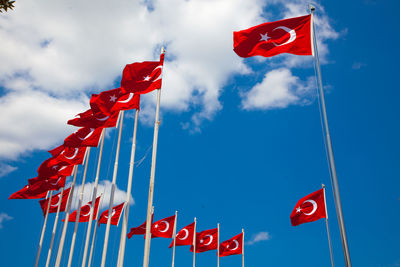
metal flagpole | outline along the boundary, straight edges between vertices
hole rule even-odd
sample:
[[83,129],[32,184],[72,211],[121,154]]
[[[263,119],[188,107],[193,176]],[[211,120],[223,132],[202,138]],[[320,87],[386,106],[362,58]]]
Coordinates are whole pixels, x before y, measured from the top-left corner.
[[328,213],[326,203],[325,186],[323,183],[322,186],[324,194],[324,199],[326,215],[326,221],[325,219],[326,225],[328,239],[329,247],[330,254],[331,266],[334,267],[334,262],[332,246],[331,241],[329,225],[328,220]]
[[100,200],[100,203],[98,207],[95,220],[97,221],[97,223],[95,223],[93,234],[91,246],[88,262],[88,267],[91,267],[92,260],[92,256],[94,247],[95,239],[97,228],[99,224],[98,224],[98,220],[100,207],[102,203],[103,199],[103,196]]
[[118,136],[118,141],[117,145],[115,161],[111,189],[109,204],[109,209],[106,228],[105,232],[105,236],[103,249],[101,267],[104,267],[106,262],[107,251],[109,235],[111,219],[112,217],[112,212],[114,196],[116,184],[116,180],[118,167],[119,154],[121,138],[122,131],[123,125],[124,111],[121,111],[120,116],[121,116],[120,125]]
[[44,266],[48,267],[50,262],[52,251],[52,250],[54,243],[55,235],[58,223],[59,214],[62,202],[63,192],[64,194],[64,188],[62,188],[60,194],[58,195],[59,201],[57,209],[56,216],[54,222],[52,234],[50,245],[48,252],[46,263],[46,265]]
[[98,159],[97,168],[94,185],[92,195],[92,202],[90,212],[89,220],[87,228],[87,232],[85,241],[85,245],[84,250],[82,262],[82,267],[85,267],[89,243],[90,241],[90,237],[93,218],[93,216],[97,193],[98,184],[100,168],[101,164],[102,155],[104,142],[105,132],[105,128],[103,128],[102,132],[101,141]]
[[172,267],[174,267],[175,257],[175,253],[176,237],[176,233],[177,217],[177,210],[175,213],[175,219],[173,233],[173,250],[172,263]]
[[323,119],[325,131],[326,145],[328,154],[330,171],[331,171],[331,180],[335,203],[342,243],[346,266],[351,267],[351,263],[347,240],[347,238],[343,216],[339,189],[334,158],[327,117],[323,87],[322,82],[320,66],[317,45],[317,41],[313,19],[313,14],[315,10],[314,6],[310,5],[312,25],[313,53],[317,75],[321,104],[323,115]]
[[[50,191],[50,194],[48,203],[45,217],[43,225],[40,239],[39,243],[37,256],[36,258],[35,267],[37,267],[39,262],[41,252],[44,236],[45,231],[47,223],[48,215],[51,203],[51,200],[53,191]],[[49,193],[46,194],[49,195]]]
[[217,267],[219,267],[219,257],[220,259],[219,254],[220,256],[219,250],[220,236],[219,237],[220,233],[220,225],[218,222],[217,227]]
[[70,250],[68,263],[67,267],[71,267],[73,257],[74,249],[79,221],[81,208],[83,199],[85,183],[87,171],[87,168],[89,164],[90,151],[90,147],[88,147],[87,150],[87,158],[85,164],[84,171],[81,188],[80,192],[80,196],[77,209],[77,213],[75,223],[74,231],[72,237],[71,245]]
[[195,267],[195,263],[196,249],[196,228],[197,220],[195,216],[194,221],[194,227],[193,242],[193,267]]
[[[151,208],[153,204],[154,184],[155,174],[156,160],[157,146],[159,127],[160,123],[159,119],[160,99],[161,93],[161,89],[157,89],[157,102],[155,120],[153,143],[152,159],[150,179],[148,199],[147,215],[146,228],[146,235],[144,255],[143,263],[143,267],[149,267],[150,242],[151,238],[150,232],[152,215],[151,214]],[[161,50],[161,56],[166,52],[163,47]]]
[[71,188],[69,196],[67,201],[66,208],[64,223],[62,233],[59,244],[56,261],[55,266],[55,267],[59,267],[60,266],[63,250],[68,224],[71,206],[73,199],[75,185],[77,173],[77,169],[78,167],[76,164],[74,167],[74,177],[70,188]]
[[135,120],[134,124],[132,144],[131,151],[130,164],[128,180],[127,189],[127,197],[125,211],[123,218],[121,233],[119,251],[117,265],[119,267],[123,267],[125,249],[127,229],[129,216],[129,207],[132,185],[133,172],[136,146],[137,124],[138,123],[139,109],[136,109],[135,114]]
[[244,244],[245,246],[244,239],[244,229],[242,229],[242,267],[244,267]]

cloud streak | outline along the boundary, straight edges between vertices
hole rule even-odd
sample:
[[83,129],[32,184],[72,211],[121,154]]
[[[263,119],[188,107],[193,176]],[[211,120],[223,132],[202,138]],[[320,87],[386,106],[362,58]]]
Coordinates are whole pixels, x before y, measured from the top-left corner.
[[246,244],[249,245],[253,245],[260,242],[270,240],[271,238],[269,232],[261,232],[254,234],[251,238]]
[[1,213],[0,214],[0,229],[4,228],[3,227],[3,223],[5,222],[13,219],[14,218],[10,216],[3,212]]

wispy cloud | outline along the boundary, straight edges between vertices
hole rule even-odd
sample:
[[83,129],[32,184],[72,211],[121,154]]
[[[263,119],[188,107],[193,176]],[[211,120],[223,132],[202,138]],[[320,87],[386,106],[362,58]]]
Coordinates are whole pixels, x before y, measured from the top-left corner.
[[12,172],[16,170],[17,168],[13,166],[3,163],[0,163],[0,178],[7,175]]
[[251,239],[245,244],[250,245],[252,245],[259,242],[264,241],[270,240],[271,238],[269,232],[260,232],[255,234],[251,236]]
[[3,227],[3,223],[6,221],[12,220],[14,218],[12,217],[7,214],[2,212],[1,214],[0,212],[0,229],[4,228]]

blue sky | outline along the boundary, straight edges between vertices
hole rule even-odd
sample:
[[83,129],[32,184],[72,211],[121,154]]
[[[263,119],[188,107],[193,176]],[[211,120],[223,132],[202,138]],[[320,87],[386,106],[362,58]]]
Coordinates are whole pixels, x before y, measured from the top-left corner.
[[[87,107],[89,94],[117,87],[123,66],[129,62],[157,59],[160,45],[164,43],[167,49],[161,104],[162,122],[160,127],[154,200],[156,220],[170,216],[178,209],[178,229],[198,218],[198,230],[210,229],[221,223],[221,240],[228,239],[245,229],[246,266],[330,266],[325,224],[322,220],[296,227],[291,227],[289,216],[296,202],[302,197],[320,188],[321,182],[327,186],[327,201],[336,266],[344,266],[343,255],[328,169],[314,79],[314,72],[310,58],[288,55],[267,59],[257,58],[239,59],[232,50],[232,32],[262,22],[305,13],[306,1],[176,1],[120,2],[106,11],[101,4],[87,3],[72,6],[65,1],[36,3],[29,1],[14,4],[16,10],[0,14],[0,39],[4,44],[0,56],[0,105],[3,115],[0,119],[0,249],[4,266],[27,266],[34,264],[43,218],[37,200],[8,200],[9,195],[24,186],[27,179],[35,176],[37,167],[51,155],[45,151],[58,145],[75,128],[65,125],[66,120]],[[362,0],[349,2],[323,1],[317,10],[320,21],[317,32],[321,40],[322,76],[326,93],[326,101],[351,258],[354,266],[400,267],[399,244],[400,192],[398,107],[397,68],[398,18],[394,11],[400,7],[395,1]],[[129,227],[139,226],[145,219],[151,158],[151,152],[135,170],[132,194],[135,203],[131,206]],[[144,98],[138,131],[136,161],[143,159],[152,143],[155,93]],[[128,111],[125,118],[117,182],[119,200],[123,199],[127,181],[134,111]],[[151,243],[150,266],[164,266],[171,263],[170,240],[159,238]],[[115,130],[110,130],[106,142],[100,181],[112,180]],[[125,266],[142,264],[144,240],[140,235],[127,241]],[[107,266],[115,265],[120,229],[111,227]],[[192,256],[188,247],[177,247],[175,267],[191,265]],[[197,266],[211,266],[216,263],[215,251],[197,254]],[[80,224],[74,261],[80,262],[86,224]],[[100,263],[105,227],[101,225],[96,243],[95,265]],[[240,255],[221,258],[221,266],[241,266]],[[41,262],[45,261],[54,214],[49,219]],[[87,181],[93,181],[97,149],[92,149]],[[270,96],[259,103],[252,100],[250,91],[258,97]],[[69,248],[72,228],[71,223],[65,248]],[[80,166],[78,176],[79,185],[83,170]]]

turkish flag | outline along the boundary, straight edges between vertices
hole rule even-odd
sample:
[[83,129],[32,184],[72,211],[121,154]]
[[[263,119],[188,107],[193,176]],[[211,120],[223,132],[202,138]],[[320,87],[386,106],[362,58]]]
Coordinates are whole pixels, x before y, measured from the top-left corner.
[[[194,222],[190,224],[181,229],[176,235],[175,242],[175,246],[193,245],[193,243],[195,223]],[[169,247],[170,249],[173,245],[173,241],[172,241]]]
[[245,30],[239,31],[233,33],[234,45],[234,51],[241,57],[261,56],[268,57],[274,56],[283,53],[289,53],[299,55],[312,55],[311,26],[311,15],[306,15],[306,16],[291,18],[273,22],[269,22],[258,25]]
[[321,189],[308,195],[299,200],[296,205],[290,216],[292,226],[296,226],[303,223],[312,222],[322,218],[326,218],[325,199],[324,193],[324,189]]
[[[146,227],[147,219],[144,223],[137,227],[133,228],[132,227],[130,231],[127,235],[129,240],[133,235],[145,235],[146,233]],[[153,215],[152,213],[151,224],[153,223]]]
[[[64,212],[66,208],[67,200],[68,200],[71,189],[72,188],[69,188],[64,190],[62,195],[61,197],[61,192],[57,194],[52,196],[49,209],[49,213],[53,213],[57,212],[58,206],[61,205],[60,208],[60,212]],[[47,199],[40,200],[39,203],[41,207],[44,217],[46,213],[49,201],[49,198],[45,198]]]
[[90,101],[90,106],[94,113],[102,113],[107,115],[111,114],[113,106],[117,103],[118,99],[124,95],[124,94],[121,89],[122,88],[114,88],[116,89],[106,90],[108,91],[103,91],[99,94],[92,94]]
[[50,151],[49,151],[53,156],[53,161],[55,165],[59,162],[65,162],[71,165],[78,165],[83,163],[86,153],[87,147],[69,147],[62,145]]
[[243,252],[243,233],[241,233],[237,235],[228,240],[222,242],[219,246],[219,256],[221,257],[239,254],[242,254]]
[[9,198],[10,199],[34,199],[45,198],[47,194],[48,189],[47,188],[43,188],[41,183],[36,183],[32,185],[26,185],[25,187],[18,191],[12,194]]
[[37,177],[29,179],[28,180],[28,185],[31,186],[39,186],[43,189],[50,190],[58,190],[65,186],[66,176],[54,176],[46,178],[44,177]]
[[97,147],[103,130],[102,128],[91,128],[83,127],[78,130],[74,133],[67,137],[64,141],[64,146],[73,147],[80,147],[84,146]]
[[[91,210],[92,202],[93,201],[88,202],[88,203],[81,207],[79,217],[79,222],[88,222],[89,220]],[[100,196],[96,198],[94,209],[93,220],[96,218],[98,210],[99,203],[101,196]],[[76,210],[70,214],[68,221],[71,222],[75,222],[76,220],[78,210]]]
[[72,119],[67,121],[67,125],[68,124],[79,127],[97,128],[102,127],[106,128],[107,127],[116,127],[119,116],[119,112],[114,112],[108,115],[104,114],[101,112],[94,113],[93,110],[89,109],[89,110],[83,113],[81,113],[76,116],[77,118]]
[[[109,222],[113,225],[118,225],[125,205],[125,202],[122,203],[112,208],[111,222]],[[102,212],[98,221],[99,224],[107,224],[108,216],[109,209],[105,210],[107,211]]]
[[171,238],[173,237],[173,233],[175,222],[175,220],[176,216],[174,215],[160,220],[153,223],[151,229],[151,234],[152,238],[159,237],[167,238]]
[[123,71],[121,83],[121,89],[124,93],[128,93],[132,92],[136,94],[145,94],[157,89],[161,89],[162,77],[162,71],[164,59],[164,53],[162,53],[160,57],[160,61],[148,61],[136,63],[128,64],[125,67]]
[[70,176],[72,173],[74,166],[66,162],[58,162],[54,160],[54,156],[44,161],[39,167],[37,171],[38,173],[38,177],[41,178],[48,179],[49,177],[60,176]]
[[140,94],[128,93],[119,97],[118,99],[111,109],[111,112],[134,109],[140,109]]
[[[203,231],[199,233],[196,233],[196,250],[195,252],[198,253],[207,251],[212,250],[216,250],[218,247],[218,230],[219,229],[216,228]],[[193,253],[193,247],[192,245],[190,251],[192,251]]]

